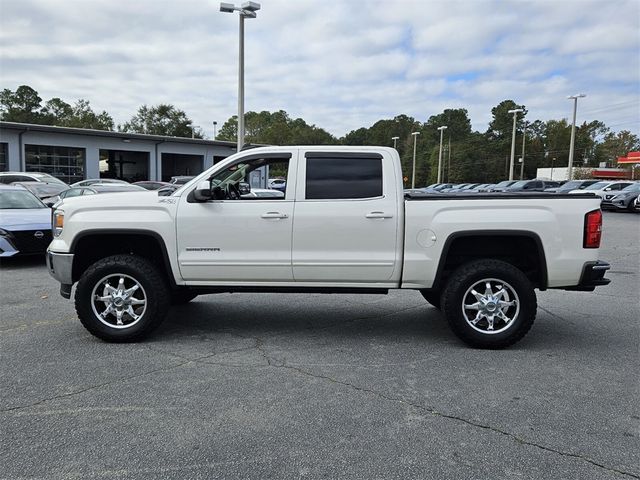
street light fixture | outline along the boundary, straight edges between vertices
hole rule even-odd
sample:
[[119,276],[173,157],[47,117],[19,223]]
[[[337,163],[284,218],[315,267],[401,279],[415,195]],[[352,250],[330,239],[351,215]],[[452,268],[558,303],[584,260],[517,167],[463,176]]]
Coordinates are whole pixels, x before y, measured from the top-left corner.
[[400,138],[397,136],[393,137],[392,136],[393,144],[393,148],[396,149],[397,147],[397,140]]
[[523,112],[523,109],[515,109],[507,111],[509,114],[513,114],[513,121],[512,140],[510,161],[509,180],[513,180],[514,169],[515,151],[516,129],[517,114]]
[[261,7],[259,3],[250,1],[241,4],[240,8],[230,3],[220,3],[220,11],[226,13],[239,12],[239,64],[238,87],[238,119],[237,142],[237,152],[241,150],[244,144],[245,125],[244,124],[244,18],[256,18],[256,13]]
[[577,107],[577,102],[578,98],[582,98],[587,96],[584,94],[577,94],[575,95],[569,96],[566,98],[574,100],[573,117],[571,135],[569,157],[567,175],[568,180],[571,181],[572,179],[572,172],[574,152],[575,136],[575,130]]
[[449,127],[445,126],[441,126],[437,128],[440,132],[440,144],[439,151],[438,164],[438,168],[437,183],[441,183],[442,177],[442,159],[443,139],[443,135],[444,131]]
[[414,138],[413,158],[412,177],[412,189],[415,188],[415,184],[416,164],[416,155],[417,135],[421,134],[419,132],[412,132],[411,134]]

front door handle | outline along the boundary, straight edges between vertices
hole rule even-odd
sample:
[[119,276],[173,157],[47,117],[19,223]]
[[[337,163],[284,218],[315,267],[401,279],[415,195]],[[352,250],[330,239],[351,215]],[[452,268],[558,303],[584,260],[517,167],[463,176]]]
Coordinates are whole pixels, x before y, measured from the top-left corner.
[[279,212],[268,212],[266,213],[261,215],[261,218],[266,219],[284,219],[288,218],[288,214],[283,214]]
[[391,214],[385,214],[384,212],[380,211],[374,211],[365,215],[366,218],[375,219],[380,219],[391,218],[394,216]]

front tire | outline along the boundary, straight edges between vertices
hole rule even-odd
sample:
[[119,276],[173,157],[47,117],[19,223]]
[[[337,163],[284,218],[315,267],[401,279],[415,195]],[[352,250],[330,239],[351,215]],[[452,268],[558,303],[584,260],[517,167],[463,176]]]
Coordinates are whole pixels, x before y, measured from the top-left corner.
[[158,327],[165,317],[170,304],[170,293],[164,277],[154,265],[144,258],[134,255],[114,255],[97,261],[84,272],[77,285],[74,299],[77,314],[84,327],[93,335],[103,340],[111,342],[128,342],[142,339]]
[[460,266],[450,277],[443,293],[442,302],[443,311],[452,330],[459,338],[467,344],[474,347],[495,349],[507,347],[522,339],[532,326],[536,316],[537,304],[535,292],[532,284],[522,271],[510,264],[499,260],[476,260]]

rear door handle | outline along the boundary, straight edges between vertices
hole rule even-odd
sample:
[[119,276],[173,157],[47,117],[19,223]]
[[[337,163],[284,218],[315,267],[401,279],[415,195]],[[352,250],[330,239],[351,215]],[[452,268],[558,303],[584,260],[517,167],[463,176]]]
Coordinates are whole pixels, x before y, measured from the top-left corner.
[[392,218],[393,216],[394,215],[388,214],[383,213],[385,212],[379,211],[374,211],[365,215],[366,218],[375,219],[379,219]]
[[261,218],[266,219],[284,219],[288,218],[288,214],[283,214],[279,212],[268,212],[266,213],[261,215]]

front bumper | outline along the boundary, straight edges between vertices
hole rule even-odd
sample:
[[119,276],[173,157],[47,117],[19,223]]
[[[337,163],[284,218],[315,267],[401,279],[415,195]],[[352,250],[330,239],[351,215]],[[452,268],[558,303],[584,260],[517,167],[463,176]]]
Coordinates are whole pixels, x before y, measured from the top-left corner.
[[587,262],[584,266],[580,281],[577,286],[565,287],[564,290],[581,291],[593,291],[598,286],[608,285],[611,281],[610,279],[604,277],[606,271],[610,269],[610,264],[600,261],[593,262]]
[[73,283],[72,272],[74,254],[59,253],[47,251],[46,257],[46,261],[49,272],[49,274],[61,284],[60,293],[63,297],[69,299],[71,294],[71,288]]

